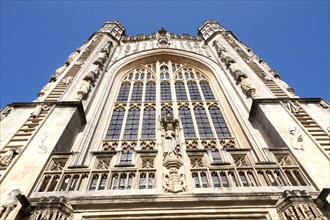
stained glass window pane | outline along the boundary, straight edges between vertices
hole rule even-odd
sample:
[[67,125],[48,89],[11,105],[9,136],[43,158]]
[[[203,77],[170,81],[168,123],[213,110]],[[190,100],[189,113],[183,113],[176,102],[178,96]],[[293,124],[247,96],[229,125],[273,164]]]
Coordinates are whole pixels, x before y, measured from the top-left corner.
[[189,82],[187,83],[190,96],[191,100],[201,100],[201,98],[196,82]]
[[138,134],[139,121],[140,115],[140,109],[138,108],[131,108],[128,113],[126,124],[125,128],[124,139],[136,139]]
[[120,134],[122,125],[125,112],[125,109],[123,108],[116,108],[113,113],[112,116],[108,130],[106,138],[109,139],[119,139]]
[[161,101],[167,101],[172,100],[170,85],[170,83],[168,82],[162,82],[161,85]]
[[212,131],[208,120],[207,117],[206,113],[203,107],[201,106],[196,106],[194,109],[195,116],[198,128],[199,134],[201,138],[213,137]]
[[200,86],[202,90],[204,97],[205,100],[214,100],[215,98],[210,86],[208,82],[204,81],[202,81],[201,83],[200,81]]
[[135,84],[134,82],[133,89],[131,99],[131,101],[141,101],[142,99],[143,87],[143,83],[141,82],[136,82]]
[[176,92],[177,100],[188,100],[186,91],[185,86],[183,82],[176,82],[175,84],[175,88]]
[[185,138],[192,138],[196,137],[196,136],[192,119],[190,111],[188,107],[182,107],[179,109],[179,113],[184,132]]
[[122,83],[117,99],[117,101],[127,101],[128,99],[130,88],[130,84],[129,82],[125,82],[123,83]]
[[218,137],[229,137],[231,136],[229,132],[228,128],[222,115],[219,108],[216,106],[212,106],[210,107],[209,108],[209,112],[211,116],[213,123],[214,126],[217,133]]
[[156,86],[154,82],[148,82],[146,85],[145,100],[146,101],[155,101],[156,99]]
[[153,107],[148,107],[144,109],[143,118],[142,134],[142,138],[147,139],[151,139],[155,138],[155,123],[156,119],[155,110]]

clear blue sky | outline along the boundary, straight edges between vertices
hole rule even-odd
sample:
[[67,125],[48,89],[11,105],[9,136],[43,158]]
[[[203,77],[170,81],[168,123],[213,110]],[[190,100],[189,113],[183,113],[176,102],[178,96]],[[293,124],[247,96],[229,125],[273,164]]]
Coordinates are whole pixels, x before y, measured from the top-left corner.
[[12,1],[1,0],[1,69],[0,108],[13,102],[29,102],[34,100],[40,90],[47,82],[54,70],[63,64],[69,54],[78,47],[107,20],[118,20],[126,29],[126,34],[133,35],[140,33],[150,34],[164,27],[169,31],[179,34],[185,33],[196,35],[198,27],[206,20],[216,20],[228,30],[232,31],[239,39],[249,46],[273,68],[280,73],[282,79],[296,90],[296,94],[302,97],[320,97],[329,100],[329,1],[227,1]]

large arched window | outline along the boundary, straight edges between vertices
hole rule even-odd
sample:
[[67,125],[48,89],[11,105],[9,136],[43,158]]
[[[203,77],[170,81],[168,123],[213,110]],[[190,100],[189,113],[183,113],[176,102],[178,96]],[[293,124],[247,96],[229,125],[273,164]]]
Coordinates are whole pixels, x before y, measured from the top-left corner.
[[190,65],[169,61],[165,62],[157,62],[139,66],[128,71],[121,83],[116,100],[119,104],[124,102],[131,107],[121,108],[116,108],[113,110],[107,135],[107,139],[142,140],[156,139],[157,123],[169,112],[173,113],[175,118],[179,118],[182,129],[182,134],[184,139],[227,138],[231,138],[230,130],[227,126],[225,119],[220,109],[221,104],[214,92],[213,86],[208,77],[203,71]]

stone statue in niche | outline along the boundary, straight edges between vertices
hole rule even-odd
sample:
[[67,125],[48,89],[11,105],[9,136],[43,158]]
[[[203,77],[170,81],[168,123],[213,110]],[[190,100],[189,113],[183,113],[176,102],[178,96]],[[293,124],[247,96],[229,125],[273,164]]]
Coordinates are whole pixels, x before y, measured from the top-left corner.
[[179,134],[179,121],[173,117],[172,112],[167,112],[166,116],[161,122],[163,130],[162,140],[163,150],[163,166],[167,168],[168,172],[167,170],[163,175],[164,182],[163,187],[164,191],[167,192],[177,193],[179,192],[186,191],[185,178],[184,174],[179,172],[180,167],[183,165],[181,152],[181,148]]
[[13,209],[17,206],[18,202],[17,196],[21,195],[21,193],[19,189],[14,189],[9,193],[7,198],[2,205],[0,209],[0,218],[1,220],[3,219],[5,220]]
[[181,157],[180,150],[181,150],[178,132],[178,127],[179,123],[177,119],[174,119],[172,113],[168,112],[166,115],[165,119],[162,120],[162,125],[164,130],[163,141],[162,140],[163,148],[163,152],[164,160],[167,158],[177,158]]
[[301,132],[298,131],[296,127],[290,127],[289,130],[290,135],[291,135],[290,139],[291,145],[293,148],[294,149],[300,150],[304,150],[304,146],[303,137],[301,133]]

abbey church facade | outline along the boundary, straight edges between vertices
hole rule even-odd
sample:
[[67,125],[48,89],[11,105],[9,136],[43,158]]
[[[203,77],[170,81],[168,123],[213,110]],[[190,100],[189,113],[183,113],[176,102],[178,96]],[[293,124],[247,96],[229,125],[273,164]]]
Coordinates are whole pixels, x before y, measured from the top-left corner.
[[125,35],[125,28],[117,21],[108,21],[69,56],[50,77],[49,81],[36,96],[36,101],[25,103],[19,102],[10,104],[1,110],[0,203],[0,219],[57,220],[165,219],[265,219],[269,220],[318,219],[330,219],[330,165],[330,143],[329,104],[321,98],[300,98],[289,85],[250,48],[215,21],[206,21],[199,28],[196,36],[170,33],[164,27],[152,34]]

